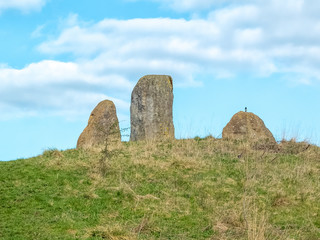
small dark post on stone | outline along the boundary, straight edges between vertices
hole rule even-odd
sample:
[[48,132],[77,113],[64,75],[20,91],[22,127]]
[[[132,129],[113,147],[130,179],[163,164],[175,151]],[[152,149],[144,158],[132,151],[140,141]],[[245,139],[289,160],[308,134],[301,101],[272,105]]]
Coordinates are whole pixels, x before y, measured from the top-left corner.
[[247,112],[247,107],[245,107],[245,112]]

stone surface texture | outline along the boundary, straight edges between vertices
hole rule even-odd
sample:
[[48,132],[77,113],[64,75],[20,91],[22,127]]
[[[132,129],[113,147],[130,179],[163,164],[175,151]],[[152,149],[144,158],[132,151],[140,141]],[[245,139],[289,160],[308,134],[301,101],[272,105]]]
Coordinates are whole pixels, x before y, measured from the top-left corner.
[[84,149],[93,148],[97,148],[101,147],[105,145],[107,140],[108,144],[121,141],[121,137],[118,119],[116,113],[116,108],[113,102],[108,100],[104,100],[97,105],[92,112],[89,118],[87,126],[81,134],[78,140],[77,144],[77,148],[86,148]]
[[222,135],[223,139],[246,139],[253,142],[262,142],[260,141],[268,142],[271,144],[277,144],[272,134],[261,119],[256,115],[250,112],[246,112],[240,111],[233,116],[228,124],[224,127]]
[[171,76],[165,75],[146,75],[140,79],[134,88],[131,97],[131,105],[130,109],[131,117],[131,132],[130,139],[131,141],[150,140],[159,140],[167,138],[174,138],[174,131],[172,107],[173,103],[173,88]]

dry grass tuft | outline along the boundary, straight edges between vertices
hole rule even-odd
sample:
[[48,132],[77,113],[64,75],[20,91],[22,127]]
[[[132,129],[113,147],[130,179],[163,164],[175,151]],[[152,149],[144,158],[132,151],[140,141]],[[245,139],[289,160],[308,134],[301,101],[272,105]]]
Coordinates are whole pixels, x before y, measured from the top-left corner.
[[122,226],[118,225],[114,226],[99,226],[88,230],[86,235],[84,237],[85,239],[90,238],[102,239],[115,240],[132,240],[136,239],[136,237],[128,233]]

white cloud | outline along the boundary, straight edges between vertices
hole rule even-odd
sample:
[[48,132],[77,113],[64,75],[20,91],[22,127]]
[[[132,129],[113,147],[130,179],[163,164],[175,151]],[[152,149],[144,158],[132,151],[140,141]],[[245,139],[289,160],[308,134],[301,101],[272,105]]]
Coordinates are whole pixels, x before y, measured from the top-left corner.
[[[119,99],[119,96],[128,94],[132,88],[132,84],[126,79],[119,75],[111,74],[107,74],[101,75],[88,67],[84,67],[81,63],[67,63],[55,61],[43,61],[41,62],[32,64],[22,69],[18,69],[4,68],[0,69],[0,104],[1,118],[31,116],[45,114],[63,115],[66,117],[73,117],[84,114],[91,110],[99,101],[106,99],[113,100],[120,111],[126,110],[130,107],[128,101]],[[119,93],[114,97],[114,91]]]
[[252,46],[256,46],[260,43],[263,42],[263,30],[259,28],[254,28],[250,29],[239,29],[235,30],[235,34],[234,38],[236,39],[235,44],[240,47],[244,46],[243,47],[251,45]]
[[[88,59],[85,66],[96,69],[96,71],[121,74],[127,78],[132,77],[133,81],[145,74],[153,73],[162,74],[169,74],[173,76],[176,86],[189,86],[202,84],[196,77],[198,74],[207,73],[217,77],[222,76],[232,76],[234,71],[249,71],[257,75],[268,75],[278,70],[271,58],[260,48],[264,43],[265,33],[262,27],[248,25],[251,21],[255,21],[260,10],[253,6],[243,6],[235,9],[224,9],[210,13],[208,19],[194,19],[190,20],[162,18],[150,19],[138,19],[124,20],[106,19],[95,24],[83,26],[79,24],[67,27],[57,38],[43,43],[39,46],[39,50],[44,53],[51,54],[70,53],[76,58]],[[241,16],[244,12],[246,17]]]
[[165,0],[159,2],[165,2],[165,4],[167,4],[172,8],[181,11],[187,11],[191,10],[208,8],[214,5],[215,3],[215,1],[209,0],[172,0]]
[[[177,11],[182,12],[187,12],[192,11],[192,12],[200,10],[204,10],[209,9],[213,7],[219,7],[224,6],[227,4],[239,4],[239,0],[148,0],[153,2],[157,2],[163,6],[161,7],[170,8],[171,8]],[[240,4],[244,4],[248,2],[252,2],[249,0],[242,0]],[[126,0],[129,1],[143,1],[141,0]]]
[[260,44],[263,37],[263,30],[258,28],[230,29],[223,29],[225,25],[209,19],[193,20],[159,18],[155,19],[140,19],[122,20],[106,19],[90,26],[82,27],[78,25],[67,28],[56,39],[45,42],[38,47],[41,52],[49,54],[69,53],[78,58],[85,58],[90,59],[86,65],[103,72],[120,73],[127,77],[132,76],[135,80],[140,76],[148,73],[169,74],[174,77],[176,85],[199,85],[199,80],[192,77],[203,72],[208,72],[214,75],[226,75],[226,63],[233,68],[229,72],[238,69],[248,70],[257,65],[256,69],[259,75],[259,69],[266,70],[261,65],[271,66],[273,64],[258,50],[241,48],[243,46]]
[[[199,48],[203,53],[207,55],[205,46],[197,46],[211,40],[207,38],[209,34],[213,38],[219,34],[215,26],[203,20],[194,20],[190,22],[182,19],[178,20],[163,18],[158,19],[143,19],[121,20],[107,19],[87,27],[82,27],[78,25],[67,28],[62,32],[58,38],[44,43],[39,46],[39,50],[44,53],[51,54],[69,53],[73,55],[77,58],[88,59],[86,66],[90,68],[94,68],[98,71],[112,73],[120,73],[133,81],[145,74],[151,73],[164,74],[172,74],[176,79],[176,85],[191,85],[198,84],[191,78],[190,70],[199,68],[192,58],[197,57]],[[198,37],[203,39],[200,43]]]
[[8,9],[17,9],[23,12],[28,12],[34,10],[39,10],[45,5],[46,1],[47,0],[0,0],[0,12],[1,12]]
[[41,62],[31,64],[25,68],[21,70],[13,69],[0,69],[0,77],[2,80],[1,87],[9,86],[24,87],[28,86],[33,87],[51,84],[62,84],[71,83],[96,85],[100,87],[107,86],[114,89],[116,88],[127,89],[131,87],[131,84],[125,79],[123,77],[112,74],[100,76],[91,71],[92,70],[86,67],[86,71],[83,70],[83,66],[80,64],[69,62],[62,62],[45,60]]
[[[209,4],[207,17],[200,19],[178,19],[162,18],[122,20],[106,19],[96,23],[80,23],[76,15],[70,15],[64,28],[59,35],[40,44],[38,48],[40,52],[59,58],[59,54],[68,54],[74,62],[44,61],[32,64],[21,70],[13,69],[4,66],[0,71],[0,78],[4,80],[0,84],[0,102],[16,107],[22,106],[29,115],[36,109],[47,109],[52,112],[67,109],[79,113],[86,103],[91,104],[106,97],[113,97],[119,107],[128,111],[130,91],[139,78],[147,74],[168,74],[173,76],[175,86],[192,86],[201,85],[200,75],[209,75],[213,78],[229,78],[245,73],[257,77],[267,77],[275,73],[298,84],[310,85],[315,81],[320,81],[320,46],[320,19],[318,15],[319,5],[309,0],[272,1],[256,0],[246,1],[241,5],[236,1],[178,1],[186,9],[197,4],[198,8]],[[18,92],[18,98],[11,97]],[[56,96],[60,96],[59,102]]]

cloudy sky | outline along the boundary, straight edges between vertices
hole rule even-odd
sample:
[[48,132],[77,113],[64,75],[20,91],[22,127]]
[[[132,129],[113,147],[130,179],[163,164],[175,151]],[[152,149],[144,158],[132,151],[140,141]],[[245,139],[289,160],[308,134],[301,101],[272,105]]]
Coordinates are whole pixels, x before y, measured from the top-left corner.
[[67,149],[74,148],[78,137],[86,125],[91,111],[101,100],[108,99],[115,101],[121,126],[126,129],[130,124],[129,108],[131,91],[139,78],[147,74],[167,74],[172,76],[174,81],[174,121],[177,138],[212,135],[219,138],[223,128],[235,113],[245,108],[261,117],[278,140],[292,137],[320,144],[320,3],[312,0],[115,0],[0,0],[0,160],[9,160],[34,156],[49,148]]

